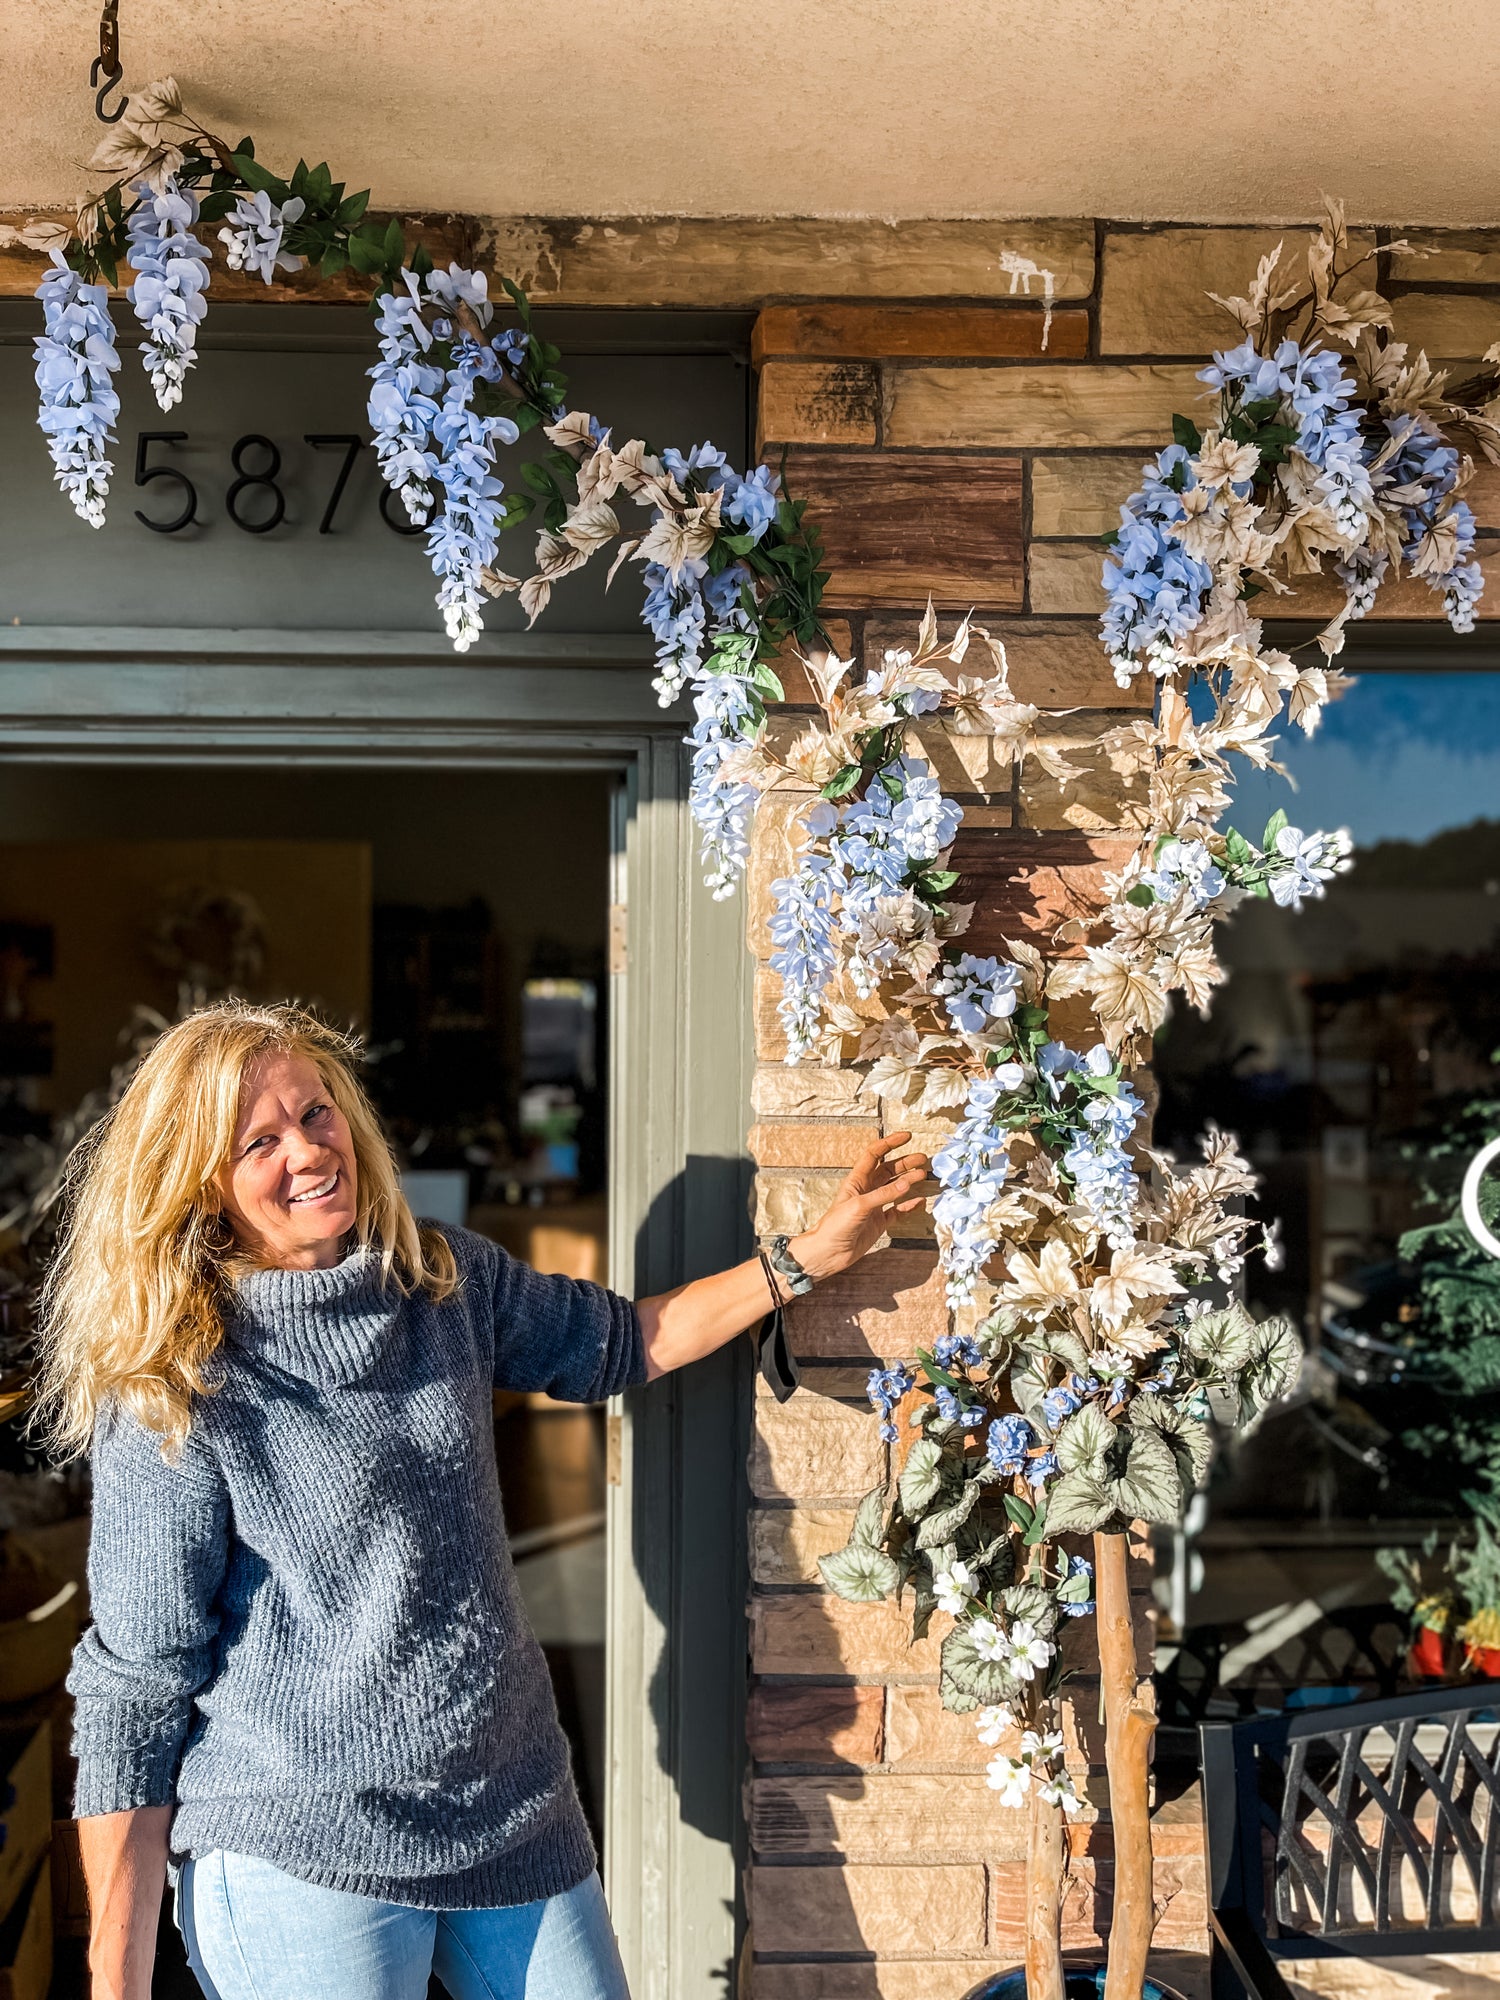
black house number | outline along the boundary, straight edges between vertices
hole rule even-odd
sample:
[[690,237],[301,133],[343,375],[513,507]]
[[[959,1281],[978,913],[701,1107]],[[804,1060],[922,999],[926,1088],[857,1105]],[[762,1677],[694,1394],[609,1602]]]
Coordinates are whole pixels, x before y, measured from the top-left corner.
[[[228,453],[233,476],[224,496],[225,511],[235,526],[250,534],[268,534],[285,520],[287,498],[279,482],[283,461],[280,446],[263,434],[249,433],[236,440]],[[171,447],[188,439],[187,431],[138,433],[134,484],[143,488],[162,481],[158,497],[178,501],[176,513],[152,515],[137,507],[134,517],[152,532],[171,535],[201,521],[199,489],[188,475],[169,463],[150,460],[153,447]],[[373,449],[368,439],[355,434],[304,434],[303,443],[321,453],[342,452],[316,532],[329,535],[360,453]],[[407,519],[391,488],[381,484],[379,510],[387,527],[399,536],[414,536],[424,531]]]

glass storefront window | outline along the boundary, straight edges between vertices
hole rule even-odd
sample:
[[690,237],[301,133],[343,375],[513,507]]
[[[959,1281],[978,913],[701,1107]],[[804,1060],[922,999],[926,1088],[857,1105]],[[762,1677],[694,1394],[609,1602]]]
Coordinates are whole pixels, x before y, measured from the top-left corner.
[[[1229,978],[1206,1021],[1180,1006],[1158,1039],[1159,1141],[1184,1154],[1209,1120],[1236,1132],[1262,1180],[1261,1213],[1281,1220],[1284,1265],[1246,1273],[1251,1309],[1286,1312],[1303,1328],[1314,1356],[1299,1397],[1221,1459],[1186,1537],[1168,1538],[1163,1586],[1166,1664],[1202,1693],[1219,1679],[1231,1706],[1278,1705],[1295,1688],[1388,1678],[1399,1663],[1405,1633],[1383,1610],[1390,1589],[1373,1560],[1379,1546],[1416,1546],[1430,1521],[1462,1513],[1463,1468],[1403,1442],[1423,1417],[1425,1386],[1411,1356],[1410,1285],[1397,1248],[1403,1232],[1441,1212],[1422,1207],[1423,1172],[1455,1114],[1500,1086],[1500,741],[1500,673],[1368,672],[1310,740],[1288,730],[1277,749],[1294,788],[1274,773],[1244,775],[1229,819],[1255,838],[1278,806],[1304,828],[1349,826],[1356,842],[1355,869],[1298,914],[1247,901],[1220,933]],[[1176,1644],[1199,1657],[1172,1662]]]

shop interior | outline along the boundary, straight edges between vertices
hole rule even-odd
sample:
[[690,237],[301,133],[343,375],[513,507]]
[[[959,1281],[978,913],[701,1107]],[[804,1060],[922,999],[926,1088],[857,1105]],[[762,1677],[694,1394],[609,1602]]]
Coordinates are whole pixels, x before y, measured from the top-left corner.
[[[67,1148],[104,1108],[133,1054],[195,1000],[234,991],[258,998],[299,998],[367,1039],[370,1085],[395,1144],[416,1212],[483,1231],[538,1268],[602,1280],[605,1274],[607,951],[612,776],[599,770],[467,770],[5,765],[0,775],[0,1294],[7,1370],[22,1358],[28,1295],[49,1239],[47,1196]],[[604,1411],[497,1392],[495,1418],[500,1479],[520,1585],[553,1674],[586,1808],[602,1839],[604,1640]],[[13,1422],[0,1425],[0,1521],[12,1559],[79,1586],[64,1620],[77,1632],[88,1531],[86,1472],[57,1476],[38,1465]],[[68,1813],[67,1723],[56,1716],[58,1817]]]
[[[1187,1730],[1204,1713],[1232,1714],[1396,1686],[1408,1648],[1408,1621],[1391,1610],[1391,1562],[1472,1525],[1473,1425],[1491,1423],[1484,1394],[1460,1408],[1443,1326],[1402,1236],[1453,1214],[1464,1167],[1500,1110],[1500,676],[1485,672],[1365,673],[1354,701],[1334,706],[1314,738],[1289,731],[1276,750],[1290,777],[1251,773],[1239,785],[1230,819],[1254,840],[1278,806],[1304,828],[1349,826],[1356,866],[1298,914],[1250,900],[1224,926],[1222,954],[1230,975],[1206,1021],[1179,1007],[1157,1041],[1158,1139],[1184,1157],[1208,1121],[1235,1132],[1262,1181],[1258,1212],[1281,1223],[1281,1268],[1249,1267],[1247,1299],[1254,1312],[1284,1311],[1301,1327],[1313,1353],[1297,1396],[1221,1457],[1182,1534],[1162,1534],[1158,1558],[1164,1717]],[[1500,1300],[1500,1267],[1469,1274]]]

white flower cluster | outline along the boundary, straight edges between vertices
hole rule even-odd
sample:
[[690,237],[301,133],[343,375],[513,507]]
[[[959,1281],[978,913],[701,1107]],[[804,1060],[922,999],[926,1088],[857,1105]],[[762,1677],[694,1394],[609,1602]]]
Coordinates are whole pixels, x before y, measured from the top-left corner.
[[[1086,1802],[1079,1794],[1064,1761],[1064,1741],[1061,1731],[1040,1731],[1028,1728],[1021,1732],[1018,1755],[998,1754],[986,1766],[986,1785],[1000,1793],[1000,1803],[1013,1809],[1023,1806],[1034,1785],[1044,1803],[1059,1807],[1070,1817],[1081,1811]],[[980,1743],[986,1747],[997,1747],[1016,1726],[1016,1718],[1003,1705],[981,1708],[976,1718]]]

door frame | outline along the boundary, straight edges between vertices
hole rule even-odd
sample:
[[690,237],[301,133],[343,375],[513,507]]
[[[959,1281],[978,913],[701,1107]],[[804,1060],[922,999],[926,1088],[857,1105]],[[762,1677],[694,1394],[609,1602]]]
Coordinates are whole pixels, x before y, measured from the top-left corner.
[[[750,1179],[744,1144],[752,1053],[752,962],[744,945],[742,901],[714,902],[699,881],[681,712],[656,707],[639,642],[607,638],[488,637],[478,661],[459,663],[440,639],[404,634],[0,627],[0,762],[452,769],[601,767],[619,774],[611,865],[610,1284],[630,1294],[656,1293],[748,1254]],[[635,2000],[699,2000],[716,1989],[732,1997],[744,1918],[740,1892],[747,1588],[745,1455],[751,1410],[748,1342],[617,1401],[611,1406],[608,1504],[606,1869],[610,1902]]]

